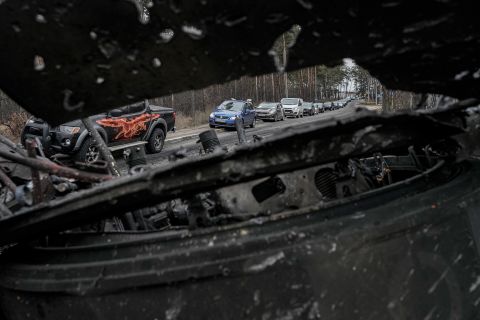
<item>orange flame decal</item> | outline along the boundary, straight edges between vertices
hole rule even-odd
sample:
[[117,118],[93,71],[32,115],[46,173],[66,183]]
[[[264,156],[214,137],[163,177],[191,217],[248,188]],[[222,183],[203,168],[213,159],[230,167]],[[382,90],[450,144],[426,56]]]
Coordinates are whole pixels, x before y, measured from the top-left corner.
[[126,118],[112,119],[105,119],[97,120],[96,122],[101,125],[107,127],[120,128],[114,140],[125,139],[130,139],[138,135],[147,130],[147,123],[160,117],[160,115],[156,114],[144,114],[130,120]]

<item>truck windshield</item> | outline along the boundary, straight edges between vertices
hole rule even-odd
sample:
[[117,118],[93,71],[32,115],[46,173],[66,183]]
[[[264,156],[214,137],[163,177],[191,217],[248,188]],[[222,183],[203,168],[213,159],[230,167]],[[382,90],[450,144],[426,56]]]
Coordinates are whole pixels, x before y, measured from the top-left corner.
[[281,100],[281,103],[284,105],[297,105],[299,101],[298,99],[290,98],[285,98]]
[[276,108],[277,105],[275,103],[272,103],[268,104],[260,104],[258,107],[258,109],[272,109]]

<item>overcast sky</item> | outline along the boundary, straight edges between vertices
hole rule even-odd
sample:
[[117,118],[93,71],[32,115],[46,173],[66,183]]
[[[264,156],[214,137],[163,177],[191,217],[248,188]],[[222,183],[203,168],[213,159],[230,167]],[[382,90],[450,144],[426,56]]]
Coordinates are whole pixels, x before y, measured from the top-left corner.
[[[354,61],[355,60],[353,60],[349,58],[344,58],[343,61],[344,65],[348,67],[352,67],[356,65]],[[355,82],[351,80],[350,80],[348,84],[348,91],[354,91],[355,89]]]
[[348,66],[346,67],[351,67],[355,66],[355,62],[351,59],[349,58],[345,58],[344,60],[343,58],[344,65]]

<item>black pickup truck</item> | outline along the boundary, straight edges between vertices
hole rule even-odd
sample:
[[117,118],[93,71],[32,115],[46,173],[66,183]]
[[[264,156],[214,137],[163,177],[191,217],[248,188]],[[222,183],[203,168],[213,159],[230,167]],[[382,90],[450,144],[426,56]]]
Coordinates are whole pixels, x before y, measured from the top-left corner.
[[[175,131],[175,121],[176,115],[173,109],[151,105],[147,101],[111,110],[107,113],[98,114],[90,118],[94,123],[98,131],[109,147],[113,151],[144,142],[148,153],[157,153],[162,150],[167,132]],[[69,154],[78,162],[92,163],[98,159],[99,155],[98,149],[94,144],[91,136],[80,119],[53,127],[41,119],[31,118],[26,124],[22,132],[21,139],[23,145],[27,138],[39,138],[42,143],[44,151],[47,155],[59,154]]]

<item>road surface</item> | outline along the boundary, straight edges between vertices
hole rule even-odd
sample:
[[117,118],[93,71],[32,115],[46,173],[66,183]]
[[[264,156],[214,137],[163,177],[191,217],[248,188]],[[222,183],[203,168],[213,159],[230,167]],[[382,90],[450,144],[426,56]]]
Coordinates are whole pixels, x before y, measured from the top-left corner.
[[[287,128],[293,128],[301,126],[307,123],[318,122],[322,122],[333,118],[338,119],[344,119],[350,117],[355,111],[359,103],[356,101],[352,101],[346,107],[336,110],[318,114],[318,115],[301,118],[288,118],[283,121],[273,122],[269,122],[257,121],[256,128],[247,128],[246,131],[247,140],[253,141],[253,134],[265,138],[287,130]],[[198,133],[211,128],[205,127],[195,130],[186,130],[190,133],[186,137],[184,133],[170,133],[162,152],[158,154],[153,154],[147,155],[147,159],[148,163],[155,166],[159,166],[167,164],[174,158],[179,156],[190,158],[199,156],[202,145],[198,142]],[[235,130],[215,129],[218,137],[222,145],[229,148],[235,146],[238,142],[237,134]]]

